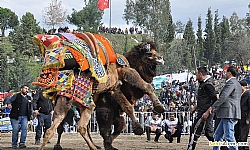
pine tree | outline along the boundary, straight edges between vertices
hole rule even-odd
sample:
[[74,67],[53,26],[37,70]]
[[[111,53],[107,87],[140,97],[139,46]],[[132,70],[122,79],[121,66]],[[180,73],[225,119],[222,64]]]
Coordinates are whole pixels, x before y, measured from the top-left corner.
[[221,44],[222,46],[221,41],[221,27],[219,23],[219,17],[218,10],[215,11],[214,26],[215,41],[215,45],[214,58],[214,62],[216,63],[220,63],[224,60],[221,60]]
[[184,38],[186,45],[187,43],[185,54],[184,52],[184,56],[187,56],[182,58],[184,58],[183,63],[186,64],[186,65],[190,70],[192,66],[193,67],[196,68],[196,60],[195,55],[196,57],[195,46],[195,35],[193,27],[193,24],[191,20],[189,18],[189,21],[187,22],[183,36],[183,40]]
[[201,65],[201,62],[204,56],[204,52],[203,43],[204,41],[202,35],[203,34],[202,29],[202,23],[201,16],[199,16],[198,19],[198,25],[197,34],[196,32],[197,39],[196,43],[197,47],[196,45],[198,55],[197,58],[198,58],[199,66]]
[[214,63],[213,60],[215,48],[215,38],[212,24],[213,20],[212,13],[211,14],[211,10],[209,7],[207,14],[206,24],[204,32],[205,32],[204,38],[205,36],[204,47],[204,57],[206,58],[207,62],[208,65],[210,66]]
[[5,42],[6,38],[2,37],[0,40],[1,40],[0,45],[0,92],[4,92],[8,87],[7,85],[8,83],[7,74],[8,70],[7,65],[7,56],[5,50]]
[[229,40],[231,36],[230,30],[229,23],[228,19],[224,16],[223,15],[222,22],[220,23],[221,31],[221,59],[222,61],[226,61],[226,54],[228,53],[228,49],[226,48],[225,44],[228,38]]

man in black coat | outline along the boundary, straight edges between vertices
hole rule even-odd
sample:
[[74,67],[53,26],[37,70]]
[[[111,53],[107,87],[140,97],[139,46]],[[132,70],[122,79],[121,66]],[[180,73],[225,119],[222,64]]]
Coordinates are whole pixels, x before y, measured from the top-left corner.
[[[43,96],[43,92],[44,91],[40,90],[34,95],[33,105],[34,113],[36,116],[37,114],[38,124],[36,128],[35,144],[38,145],[40,145],[40,140],[42,133],[42,129],[44,126],[44,133],[45,133],[47,129],[51,126],[52,122],[52,112],[53,108],[51,100],[48,99]],[[44,138],[44,135],[43,136]]]
[[[247,144],[247,140],[249,131],[250,111],[250,91],[248,90],[247,89],[247,83],[244,81],[240,81],[240,83],[242,88],[241,103],[240,101],[241,111],[241,118],[237,123],[234,128],[235,130],[235,138],[237,142],[246,142]],[[239,146],[238,149],[241,150],[249,150],[249,147],[247,146]]]
[[26,148],[25,141],[26,143],[28,121],[31,119],[32,119],[32,112],[31,97],[27,95],[29,89],[27,85],[22,85],[19,93],[15,94],[8,100],[7,99],[6,105],[8,105],[8,108],[11,109],[10,115],[10,119],[12,127],[12,148],[17,150],[18,136],[20,130],[21,132],[19,147],[22,148]]

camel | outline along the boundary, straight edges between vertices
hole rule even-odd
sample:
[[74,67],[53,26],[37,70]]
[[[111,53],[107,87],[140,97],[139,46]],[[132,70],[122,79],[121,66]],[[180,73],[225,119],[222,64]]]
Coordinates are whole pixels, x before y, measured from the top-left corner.
[[[99,128],[101,136],[103,137],[105,150],[118,150],[112,146],[112,143],[117,136],[125,129],[126,125],[124,121],[124,117],[120,114],[122,110],[118,102],[121,96],[125,96],[129,100],[132,105],[140,98],[145,94],[142,90],[131,84],[125,81],[124,81],[119,90],[116,94],[112,94],[107,92],[100,94],[99,99],[96,103],[97,107],[96,108],[96,115]],[[156,65],[162,64],[162,62],[158,62],[159,53],[155,52],[156,48],[153,42],[149,42],[152,48],[151,51],[145,52],[140,52],[140,48],[144,46],[142,44],[135,47],[125,55],[130,64],[130,67],[135,69],[140,75],[142,79],[148,83],[152,83],[154,75],[156,77]],[[142,132],[143,128],[137,124],[138,125],[132,125],[140,129],[135,130],[139,136]],[[114,125],[114,131],[115,132],[111,133],[112,129],[112,125]]]
[[[129,67],[129,63],[125,57],[119,54],[116,54],[117,58],[117,62],[111,62],[107,61],[105,66],[108,79],[105,83],[105,79],[99,80],[100,84],[96,87],[91,89],[93,92],[93,104],[91,101],[90,105],[83,105],[73,100],[73,96],[71,99],[61,95],[56,96],[54,111],[54,120],[52,125],[46,132],[45,137],[42,144],[39,149],[42,150],[45,146],[48,141],[53,137],[55,131],[61,123],[70,109],[74,105],[78,107],[80,111],[80,119],[78,123],[78,130],[81,135],[85,140],[91,150],[95,150],[99,148],[94,143],[88,135],[88,125],[91,115],[95,108],[95,104],[98,100],[100,95],[103,93],[108,92],[112,94],[112,96],[118,96],[117,102],[121,108],[121,110],[128,114],[128,116],[132,119],[134,128],[136,133],[136,129],[139,129],[139,133],[141,132],[139,128],[134,127],[138,124],[135,118],[133,106],[131,104],[126,98],[125,96],[120,96],[122,93],[119,88],[124,81],[143,91],[143,92],[149,95],[153,103],[155,110],[159,112],[163,112],[164,108],[154,93],[151,85],[143,80],[135,69]],[[80,34],[70,35],[69,39],[76,36],[78,37],[77,42],[81,44],[76,46],[82,46],[81,40],[84,40],[90,47],[90,51],[93,59],[98,58],[100,46],[96,45],[95,39],[90,33],[86,34],[82,33]],[[35,42],[40,48],[41,52],[45,52],[49,50],[58,46],[70,45],[70,40],[65,42],[64,38],[63,41],[59,38],[59,43],[55,42],[54,41],[54,45],[46,43],[46,37],[45,35],[41,35],[40,38],[43,43]],[[78,62],[78,66],[73,67],[75,71],[79,66],[78,73],[87,78],[92,82],[96,82],[96,78],[93,77],[93,73],[91,69],[82,70],[86,61],[81,61],[84,59],[79,57],[76,61]],[[52,72],[58,69],[49,69],[49,71],[44,71],[39,81],[44,81],[48,82],[48,78],[52,80],[55,78],[45,73]],[[140,50],[145,52],[149,52],[152,48],[149,43],[144,43]],[[161,56],[156,56],[158,57],[153,59],[159,59],[159,62],[163,61]],[[48,88],[48,84],[42,84]],[[49,36],[47,39],[53,39]],[[58,65],[57,67],[62,67],[62,65]],[[67,37],[68,35],[64,35]]]

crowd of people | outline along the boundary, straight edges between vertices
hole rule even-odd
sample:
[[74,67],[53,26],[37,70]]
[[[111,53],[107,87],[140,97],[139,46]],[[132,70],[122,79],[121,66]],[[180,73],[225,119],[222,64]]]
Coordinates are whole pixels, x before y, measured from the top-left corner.
[[[181,133],[188,131],[187,127],[191,120],[191,125],[189,144],[187,145],[188,149],[193,150],[196,148],[197,141],[204,131],[204,134],[210,142],[216,142],[224,140],[228,142],[247,142],[249,128],[250,114],[250,92],[247,88],[247,83],[236,78],[238,70],[235,66],[229,66],[223,75],[219,76],[212,73],[205,67],[198,68],[196,75],[196,79],[192,78],[187,82],[181,83],[177,80],[171,82],[167,81],[162,81],[162,89],[159,95],[159,98],[165,108],[166,112],[162,114],[155,112],[152,104],[150,98],[146,95],[134,105],[135,112],[140,114],[139,118],[139,122],[145,126],[145,132],[147,137],[147,141],[151,140],[151,133],[155,133],[156,135],[154,139],[155,142],[159,142],[159,138],[162,134],[171,144],[176,136],[177,138],[177,143],[181,143]],[[25,144],[28,128],[28,121],[35,118],[37,121],[37,125],[35,130],[36,135],[34,140],[35,144],[40,144],[40,139],[46,130],[51,126],[53,105],[49,99],[43,97],[42,90],[38,90],[34,91],[30,94],[28,94],[29,89],[27,85],[24,85],[20,87],[20,92],[10,97],[5,103],[4,111],[10,112],[9,117],[13,128],[12,133],[12,148],[18,148],[18,133],[21,132],[19,147],[22,148],[26,148]],[[226,82],[224,88],[219,91],[216,90],[214,80],[216,80],[225,77]],[[249,146],[241,146],[231,145],[230,149],[247,149]],[[77,110],[72,111],[75,117],[79,119],[79,114],[77,115]],[[216,145],[212,148],[216,150],[220,149],[220,146]],[[193,117],[187,117],[188,112]],[[228,147],[221,147],[226,149]]]
[[104,26],[100,26],[99,28],[99,32],[101,33],[105,33],[120,34],[142,34],[142,31],[137,28],[139,27],[131,27],[128,29],[129,28],[125,28],[125,30],[121,30],[123,29],[115,27],[109,28]]

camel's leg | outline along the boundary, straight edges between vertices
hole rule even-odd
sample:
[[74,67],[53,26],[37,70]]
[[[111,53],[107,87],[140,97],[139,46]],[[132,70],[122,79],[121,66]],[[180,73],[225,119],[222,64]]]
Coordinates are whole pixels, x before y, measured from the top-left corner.
[[53,123],[50,128],[46,131],[45,138],[44,137],[43,142],[40,148],[39,149],[39,150],[43,150],[48,141],[53,137],[54,133],[54,132],[58,127],[65,117],[67,113],[70,109],[71,107],[71,103],[68,104],[68,102],[66,98],[67,97],[64,97],[60,96],[57,100],[54,110],[54,119]]
[[87,127],[87,130],[88,136],[91,142],[94,144],[97,149],[101,149],[102,148],[94,143],[90,134],[90,122]]
[[125,120],[123,116],[119,116],[114,119],[114,124],[113,122],[114,126],[114,131],[111,136],[111,142],[113,142],[116,137],[120,135],[121,132],[125,130],[126,126]]
[[86,142],[91,150],[97,150],[97,148],[91,141],[88,136],[88,133],[87,126],[90,120],[92,112],[93,112],[95,107],[93,105],[92,108],[86,108],[82,106],[80,107],[79,107],[81,114],[80,119],[78,123],[78,130],[83,138],[84,138]]
[[114,91],[112,95],[112,99],[115,99],[116,101],[120,106],[123,111],[130,117],[132,121],[132,125],[134,133],[137,135],[142,135],[143,133],[143,128],[139,122],[137,120],[134,112],[134,108],[129,102],[124,95],[120,90],[116,90],[118,91]]
[[96,118],[99,126],[100,134],[101,135],[103,139],[103,143],[105,150],[115,150],[115,149],[112,145],[111,135],[111,131],[113,122],[113,117],[114,113],[112,112],[110,108],[104,106],[102,107],[97,107],[96,110]]
[[60,144],[61,136],[64,130],[63,126],[65,122],[64,119],[60,124],[57,129],[58,136],[57,143],[58,144],[54,145],[54,150],[62,150],[62,148]]
[[139,74],[135,69],[131,68],[120,68],[118,69],[119,79],[126,82],[130,85],[130,86],[135,87],[141,90],[150,97],[153,103],[154,109],[156,111],[160,113],[164,112],[165,109],[164,108],[160,101],[158,99],[153,90],[153,88],[150,84],[146,82],[141,78]]

